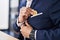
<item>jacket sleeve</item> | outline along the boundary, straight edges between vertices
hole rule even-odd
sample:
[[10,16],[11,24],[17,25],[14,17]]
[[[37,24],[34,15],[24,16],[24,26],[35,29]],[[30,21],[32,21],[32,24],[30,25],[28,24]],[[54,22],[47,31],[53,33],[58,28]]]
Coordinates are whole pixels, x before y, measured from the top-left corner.
[[[54,4],[53,5],[49,10],[50,14],[49,12],[49,15],[51,19],[51,20],[55,26],[51,29],[45,30],[37,30],[36,39],[37,40],[60,40],[60,8],[59,4],[60,6],[60,1],[58,2],[57,2]],[[56,3],[57,3],[57,4],[56,5]]]
[[20,32],[20,29],[17,24],[17,19],[16,21],[13,25],[13,29],[17,32]]
[[54,29],[46,30],[39,30],[37,31],[36,40],[60,40],[60,28],[55,28],[57,29],[52,30]]

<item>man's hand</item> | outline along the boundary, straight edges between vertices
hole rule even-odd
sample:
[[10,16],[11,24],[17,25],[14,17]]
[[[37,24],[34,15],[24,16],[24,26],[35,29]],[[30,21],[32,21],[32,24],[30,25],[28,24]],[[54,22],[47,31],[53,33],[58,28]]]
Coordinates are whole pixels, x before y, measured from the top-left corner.
[[22,34],[25,38],[29,38],[30,32],[31,32],[33,28],[27,23],[27,21],[24,23],[27,25],[22,25],[20,30]]
[[20,13],[18,19],[19,22],[22,22],[28,19],[28,18],[31,14],[32,11],[31,8],[23,7],[20,9]]
[[23,22],[23,21],[27,20],[30,15],[34,15],[33,16],[37,14],[37,11],[32,9],[28,7],[29,8],[25,7],[23,7],[20,9],[20,13],[18,19],[19,22]]

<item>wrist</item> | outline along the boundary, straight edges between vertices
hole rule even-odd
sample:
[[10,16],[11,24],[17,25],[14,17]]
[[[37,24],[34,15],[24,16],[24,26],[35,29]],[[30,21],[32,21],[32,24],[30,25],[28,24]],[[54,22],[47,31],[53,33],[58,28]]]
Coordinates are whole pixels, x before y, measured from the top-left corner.
[[23,20],[21,23],[17,18],[17,23],[18,27],[22,26],[24,24]]
[[22,17],[18,17],[18,23],[22,23],[23,21]]

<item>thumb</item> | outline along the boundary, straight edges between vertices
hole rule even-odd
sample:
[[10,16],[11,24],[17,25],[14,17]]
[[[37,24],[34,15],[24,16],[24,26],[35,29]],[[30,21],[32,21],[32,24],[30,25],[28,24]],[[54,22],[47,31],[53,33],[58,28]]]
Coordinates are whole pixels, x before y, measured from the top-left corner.
[[22,24],[20,28],[22,29],[24,27],[24,23],[23,26]]
[[28,26],[30,26],[27,21],[25,21],[25,25]]

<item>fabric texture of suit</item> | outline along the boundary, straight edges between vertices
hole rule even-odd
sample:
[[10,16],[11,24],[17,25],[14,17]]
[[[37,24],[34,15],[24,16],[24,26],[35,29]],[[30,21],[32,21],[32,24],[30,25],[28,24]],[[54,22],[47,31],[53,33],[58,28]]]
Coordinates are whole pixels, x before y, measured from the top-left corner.
[[[43,14],[37,16],[30,18],[32,17],[29,17],[28,22],[33,28],[35,30],[37,30],[36,39],[37,40],[60,40],[60,0],[33,0],[31,7],[32,9],[37,10],[38,13],[41,13],[42,11]],[[16,31],[18,29],[17,27]]]

